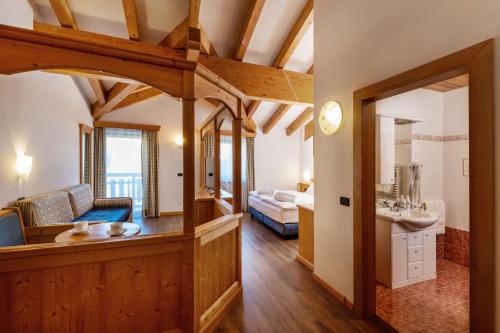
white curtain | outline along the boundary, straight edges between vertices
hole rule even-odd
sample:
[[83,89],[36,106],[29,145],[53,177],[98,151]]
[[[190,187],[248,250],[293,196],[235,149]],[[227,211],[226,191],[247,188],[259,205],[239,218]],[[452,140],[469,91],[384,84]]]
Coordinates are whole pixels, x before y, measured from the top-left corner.
[[[232,141],[232,137],[226,136],[221,136],[221,189],[228,192],[232,194],[233,192],[233,170]],[[247,211],[247,197],[248,193],[247,186],[247,148],[246,139],[242,137],[241,144],[241,151],[242,159],[241,157],[242,183],[242,207],[243,211]]]

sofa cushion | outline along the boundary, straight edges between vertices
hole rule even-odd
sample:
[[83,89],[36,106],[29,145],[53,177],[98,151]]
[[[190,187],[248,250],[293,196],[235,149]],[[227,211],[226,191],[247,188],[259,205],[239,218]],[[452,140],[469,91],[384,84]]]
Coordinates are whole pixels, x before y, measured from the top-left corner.
[[69,195],[70,202],[72,207],[75,218],[77,218],[83,215],[92,209],[94,204],[94,200],[91,188],[89,184],[83,184],[79,185],[65,189],[65,190]]
[[117,222],[127,222],[131,213],[131,207],[109,207],[107,208],[96,208],[89,211],[83,215],[74,220],[76,221],[96,221]]
[[68,193],[61,191],[52,192],[45,195],[36,197],[31,200],[30,210],[33,220],[32,225],[34,226],[58,224],[71,222],[74,218],[74,216],[69,199]]
[[20,223],[18,214],[14,211],[15,212],[9,212],[5,214],[0,214],[0,246],[8,246],[23,245],[25,244],[22,227]]

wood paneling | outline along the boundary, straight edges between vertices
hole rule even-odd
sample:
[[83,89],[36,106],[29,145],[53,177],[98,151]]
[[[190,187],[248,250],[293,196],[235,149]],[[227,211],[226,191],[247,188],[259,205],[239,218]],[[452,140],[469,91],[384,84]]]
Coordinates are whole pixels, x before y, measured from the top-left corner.
[[297,260],[298,260],[311,270],[314,270],[314,209],[313,205],[299,205],[299,239],[298,237],[299,248],[297,256]]
[[138,20],[136,8],[135,0],[122,0],[123,7],[125,16],[128,33],[131,40],[140,40],[140,36]]
[[[181,322],[180,303],[182,282],[180,272],[182,261],[182,242],[168,242],[169,246],[159,246],[162,243],[137,245],[133,242],[121,241],[108,248],[107,243],[85,244],[60,248],[52,247],[48,253],[42,248],[18,252],[15,259],[5,259],[0,267],[0,291],[2,295],[11,295],[0,300],[2,328],[7,332],[156,332],[164,331],[180,328]],[[69,250],[70,260],[63,260],[65,255],[63,250]],[[5,258],[9,256],[3,249],[0,257]],[[37,265],[29,265],[31,259],[36,260]]]
[[375,101],[436,83],[469,73],[469,135],[470,157],[470,252],[470,278],[471,282],[470,305],[471,332],[494,332],[495,296],[495,259],[494,218],[495,214],[494,197],[494,158],[493,95],[493,40],[488,40],[367,87],[354,93],[354,262],[354,308],[357,313],[364,316],[371,316],[375,314],[375,233],[373,221],[375,216],[374,174],[375,148]]
[[453,78],[440,82],[432,84],[423,88],[427,89],[432,90],[440,92],[445,92],[456,89],[468,86],[469,84],[469,74],[466,74]]
[[222,217],[196,228],[196,236],[197,240],[195,252],[197,252],[195,266],[198,292],[196,302],[197,312],[200,316],[200,332],[209,332],[213,330],[234,300],[240,295],[242,290],[241,281],[241,252],[240,248],[241,230],[241,214]]
[[314,109],[312,108],[308,108],[300,114],[287,128],[286,130],[287,136],[291,135],[298,129],[302,126],[312,117],[314,113]]
[[249,44],[263,8],[265,0],[252,0],[250,3],[246,18],[235,49],[233,55],[233,59],[241,61],[243,59]]
[[271,116],[266,122],[263,126],[263,132],[264,134],[268,134],[274,127],[284,116],[289,110],[291,107],[291,105],[283,104],[278,107],[278,108]]

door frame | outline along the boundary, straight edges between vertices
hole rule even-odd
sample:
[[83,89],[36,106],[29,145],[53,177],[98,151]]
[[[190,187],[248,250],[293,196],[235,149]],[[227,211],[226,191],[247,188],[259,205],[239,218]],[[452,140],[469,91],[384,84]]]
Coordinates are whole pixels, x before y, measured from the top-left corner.
[[494,153],[494,109],[493,38],[392,77],[354,92],[354,240],[354,307],[355,313],[365,318],[374,317],[376,313],[375,292],[375,122],[375,105],[376,101],[468,73],[469,77],[469,102],[470,214],[470,321],[471,332],[493,332],[495,323],[495,248]]

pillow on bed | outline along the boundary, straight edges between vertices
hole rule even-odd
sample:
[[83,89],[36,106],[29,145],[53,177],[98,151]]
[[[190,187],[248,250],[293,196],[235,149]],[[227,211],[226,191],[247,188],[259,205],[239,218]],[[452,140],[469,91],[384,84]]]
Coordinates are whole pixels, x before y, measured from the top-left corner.
[[258,190],[257,193],[259,195],[266,195],[272,197],[274,196],[275,192],[275,190],[264,189],[262,190]]
[[283,202],[287,202],[294,203],[295,201],[295,195],[287,193],[281,192],[276,192],[274,195],[274,199],[277,201]]
[[313,195],[314,195],[314,183],[312,183],[307,189],[305,193],[307,193]]

